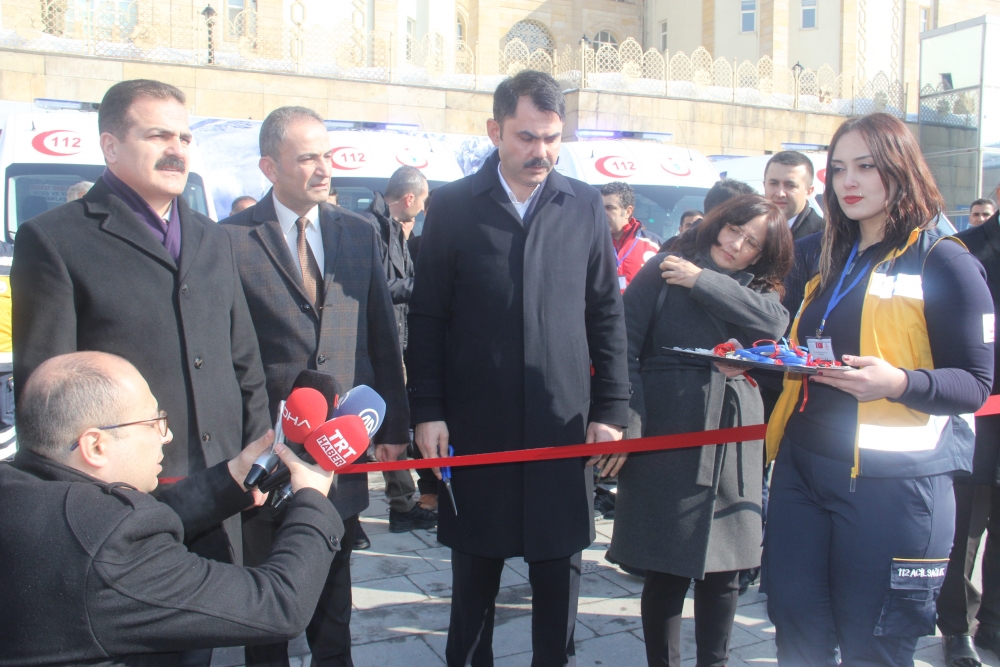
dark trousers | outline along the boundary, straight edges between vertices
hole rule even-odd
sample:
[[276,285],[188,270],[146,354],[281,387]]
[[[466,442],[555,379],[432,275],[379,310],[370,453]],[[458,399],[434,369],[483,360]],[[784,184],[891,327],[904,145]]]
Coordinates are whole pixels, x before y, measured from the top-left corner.
[[954,536],[955,502],[950,474],[913,478],[857,478],[852,492],[851,464],[812,454],[785,440],[773,469],[767,528],[764,544],[762,587],[768,595],[768,615],[775,626],[778,664],[799,667],[836,665],[834,648],[839,645],[843,665],[887,665],[912,667],[918,637],[934,633],[936,601]]
[[[341,549],[335,556],[316,609],[306,630],[306,634],[312,654],[312,665],[327,667],[352,667],[350,623],[352,606],[350,560],[355,534],[359,521],[359,515],[343,520],[345,530],[341,543]],[[244,521],[244,559],[247,566],[259,565],[267,559],[273,540],[273,533],[280,524],[280,517],[273,516],[269,508],[257,508],[269,512],[263,516],[253,517]],[[247,667],[289,667],[287,643],[271,644],[245,647],[245,663]]]
[[[943,634],[950,635],[970,634],[973,618],[992,629],[1000,629],[1000,489],[990,485],[968,484],[955,484],[956,520],[955,537],[948,570],[938,603],[938,626]],[[982,567],[982,595],[972,584],[970,580],[984,531],[988,533]]]
[[[692,578],[651,571],[647,571],[641,598],[641,618],[649,667],[681,667],[681,625],[684,602]],[[738,602],[739,571],[707,573],[703,580],[695,580],[694,599],[695,630],[698,667],[723,667],[728,659],[729,643]]]
[[[474,556],[452,550],[453,585],[450,623],[446,649],[447,667],[493,667],[492,647],[496,597],[505,560]],[[574,640],[581,567],[581,553],[559,559],[529,563],[529,579],[532,589],[532,667],[562,667],[576,665]]]

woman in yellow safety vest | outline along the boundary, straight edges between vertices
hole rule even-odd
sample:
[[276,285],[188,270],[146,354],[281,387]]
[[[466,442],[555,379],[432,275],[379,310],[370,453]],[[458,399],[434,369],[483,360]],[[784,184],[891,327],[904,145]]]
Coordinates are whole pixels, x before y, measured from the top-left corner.
[[768,593],[768,613],[775,626],[779,665],[834,665],[838,645],[843,665],[911,665],[918,637],[935,632],[935,603],[945,572],[954,534],[955,510],[952,476],[971,472],[974,439],[972,414],[987,400],[993,382],[993,305],[982,268],[958,241],[940,238],[931,227],[945,206],[914,137],[898,118],[882,113],[846,120],[835,133],[829,148],[825,194],[828,221],[818,274],[810,283],[790,335],[819,359],[842,361],[856,369],[827,371],[809,379],[786,373],[783,392],[770,419],[766,441],[769,459],[777,458],[772,477],[764,551],[762,588]]

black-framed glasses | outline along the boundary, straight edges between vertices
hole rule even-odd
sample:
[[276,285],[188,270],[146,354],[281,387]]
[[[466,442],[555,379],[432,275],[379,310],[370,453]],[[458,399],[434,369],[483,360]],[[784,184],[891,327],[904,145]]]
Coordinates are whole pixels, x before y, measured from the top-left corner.
[[[147,425],[156,429],[161,437],[166,437],[169,431],[168,422],[168,416],[166,410],[161,410],[157,413],[159,417],[114,425],[95,427],[99,430],[109,430],[121,428],[134,425]],[[71,444],[70,451],[75,449],[80,445],[78,440]]]
[[741,237],[754,252],[759,252],[763,249],[759,242],[743,233],[739,226],[734,225],[731,223],[726,223],[725,227],[729,233],[735,237]]

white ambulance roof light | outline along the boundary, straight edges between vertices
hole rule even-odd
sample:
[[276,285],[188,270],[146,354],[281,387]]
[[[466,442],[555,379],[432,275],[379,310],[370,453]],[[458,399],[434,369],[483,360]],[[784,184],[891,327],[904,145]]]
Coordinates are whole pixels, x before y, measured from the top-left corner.
[[782,143],[781,146],[783,150],[790,151],[825,151],[829,150],[829,145],[800,143]]
[[98,112],[100,105],[99,103],[85,102],[69,100],[61,100],[41,98],[36,98],[33,103],[39,108],[47,110],[72,110],[88,112]]
[[575,136],[579,139],[633,139],[665,142],[673,141],[673,134],[669,133],[626,131],[598,130],[590,129],[578,129]]

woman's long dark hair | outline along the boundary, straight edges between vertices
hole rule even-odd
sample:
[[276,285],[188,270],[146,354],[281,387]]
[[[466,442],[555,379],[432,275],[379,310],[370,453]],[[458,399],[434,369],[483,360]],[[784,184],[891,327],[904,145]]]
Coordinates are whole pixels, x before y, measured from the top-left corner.
[[689,230],[678,239],[674,249],[677,253],[690,260],[700,253],[708,256],[713,245],[718,245],[718,237],[724,226],[728,224],[740,227],[760,216],[766,216],[767,233],[760,252],[752,264],[745,269],[754,276],[750,286],[783,294],[782,282],[791,269],[793,261],[793,239],[783,212],[772,202],[758,195],[737,196],[713,208],[695,228]]
[[944,203],[914,136],[897,117],[883,113],[875,113],[866,116],[848,119],[838,128],[831,141],[828,153],[825,189],[827,224],[820,264],[822,284],[825,288],[830,279],[844,266],[852,248],[860,233],[859,222],[848,218],[841,207],[833,187],[834,171],[831,163],[838,142],[844,135],[857,131],[867,147],[887,193],[892,182],[898,187],[892,200],[886,202],[886,215],[883,238],[879,245],[886,250],[903,245],[914,228],[926,228],[944,208]]

